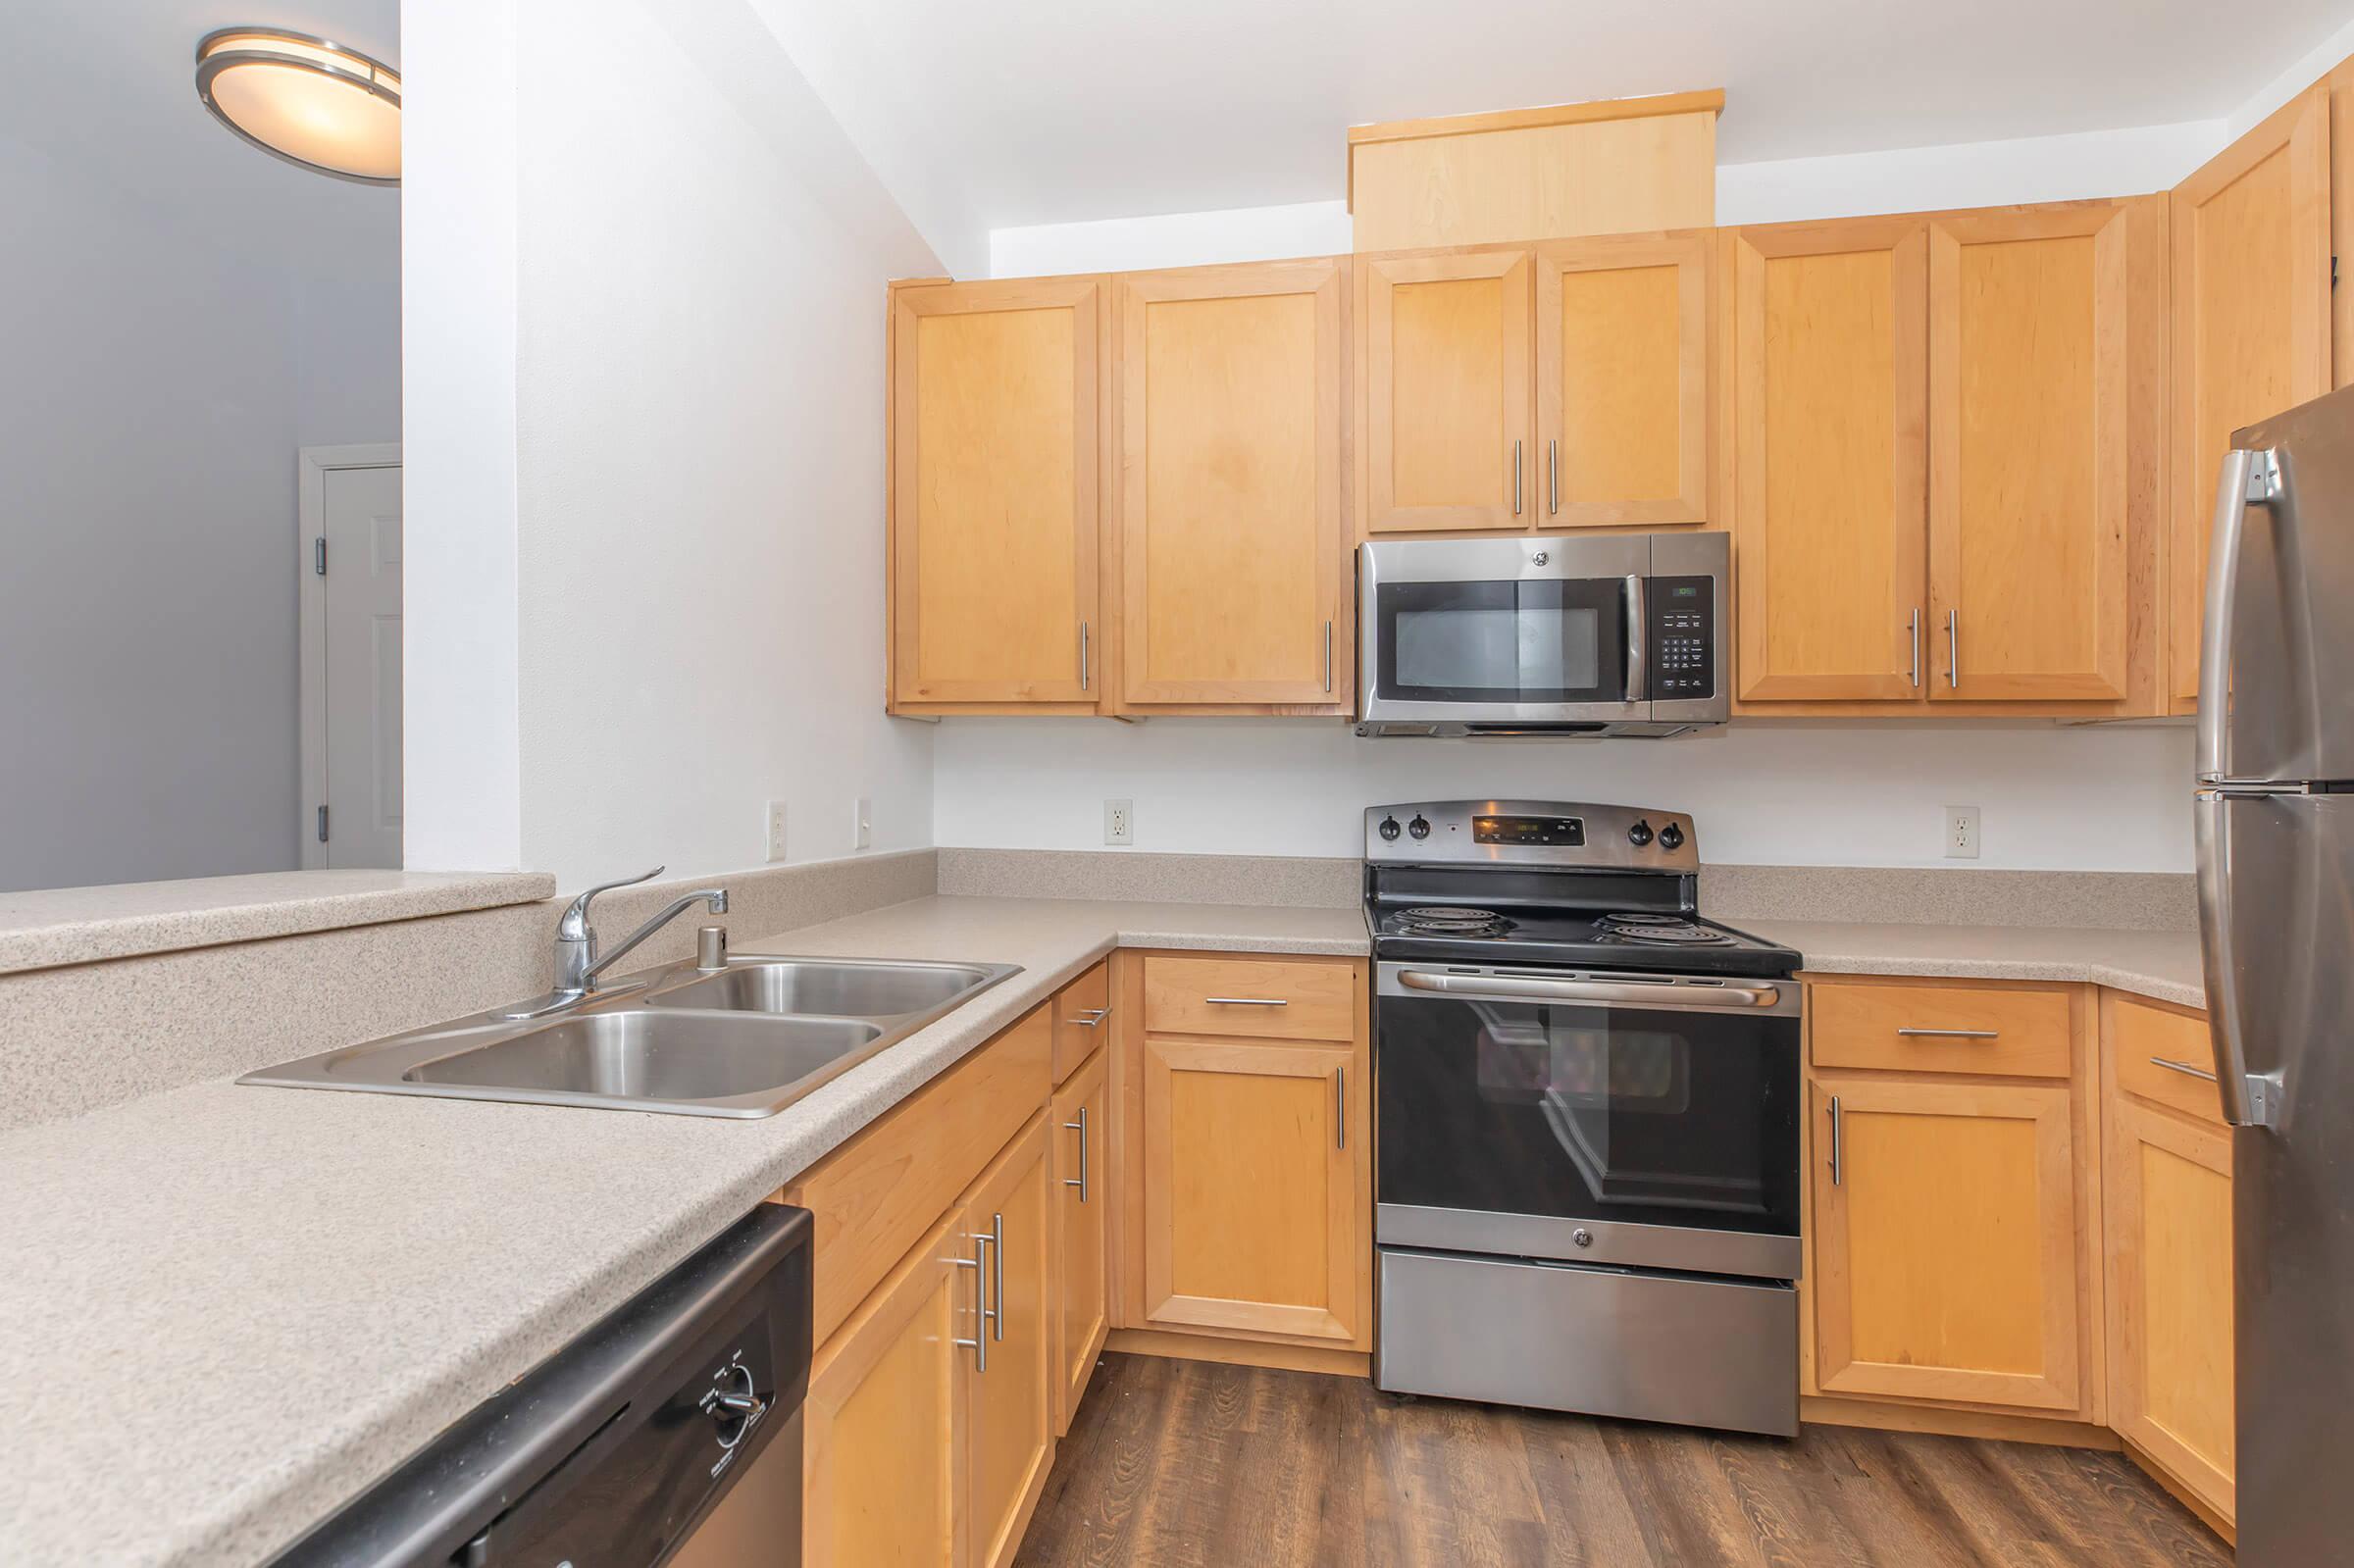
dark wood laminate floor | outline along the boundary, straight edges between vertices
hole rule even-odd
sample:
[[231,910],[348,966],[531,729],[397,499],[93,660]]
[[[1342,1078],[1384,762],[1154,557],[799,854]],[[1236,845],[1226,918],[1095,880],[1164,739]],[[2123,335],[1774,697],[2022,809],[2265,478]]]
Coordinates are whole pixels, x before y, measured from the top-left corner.
[[1106,1354],[1056,1460],[1017,1562],[1023,1568],[1122,1564],[1143,1568],[1454,1568],[1563,1564],[1610,1568],[1882,1564],[1895,1568],[2227,1564],[2231,1555],[2219,1539],[2121,1456],[2084,1450],[1818,1427],[1790,1442],[1435,1400],[1394,1403],[1357,1379]]

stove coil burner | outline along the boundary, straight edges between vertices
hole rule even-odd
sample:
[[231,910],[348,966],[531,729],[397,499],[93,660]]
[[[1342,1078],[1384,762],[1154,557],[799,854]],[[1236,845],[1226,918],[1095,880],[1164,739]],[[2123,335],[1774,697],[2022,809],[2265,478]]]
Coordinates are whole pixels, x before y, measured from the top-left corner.
[[1477,936],[1498,936],[1510,930],[1513,923],[1495,911],[1467,906],[1415,906],[1400,911],[1397,918],[1401,931],[1409,934]]
[[1734,939],[1723,933],[1699,925],[1683,916],[1660,913],[1614,913],[1602,917],[1601,923],[1607,933],[1622,940],[1647,943],[1694,945],[1728,945]]

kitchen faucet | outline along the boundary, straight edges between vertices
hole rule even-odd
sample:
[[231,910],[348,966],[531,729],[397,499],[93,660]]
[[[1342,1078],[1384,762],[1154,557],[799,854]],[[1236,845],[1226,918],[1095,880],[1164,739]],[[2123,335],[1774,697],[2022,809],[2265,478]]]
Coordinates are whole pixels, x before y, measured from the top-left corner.
[[701,901],[713,914],[727,913],[730,898],[726,887],[711,887],[689,892],[664,907],[609,950],[600,953],[597,935],[588,922],[590,903],[599,893],[646,882],[663,874],[667,867],[657,866],[644,874],[589,887],[574,897],[560,919],[555,941],[555,986],[552,992],[497,1016],[510,1020],[538,1016],[581,1002],[596,992],[598,978],[606,969],[683,912]]

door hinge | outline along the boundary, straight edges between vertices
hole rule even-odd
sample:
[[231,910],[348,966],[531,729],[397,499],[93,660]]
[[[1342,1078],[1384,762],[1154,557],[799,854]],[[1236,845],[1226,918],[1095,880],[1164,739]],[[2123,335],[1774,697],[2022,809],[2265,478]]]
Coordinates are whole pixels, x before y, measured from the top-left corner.
[[317,809],[317,825],[316,829],[318,841],[324,843],[330,840],[329,806],[322,803]]
[[324,536],[318,536],[314,542],[314,574],[324,577],[328,570],[328,542]]

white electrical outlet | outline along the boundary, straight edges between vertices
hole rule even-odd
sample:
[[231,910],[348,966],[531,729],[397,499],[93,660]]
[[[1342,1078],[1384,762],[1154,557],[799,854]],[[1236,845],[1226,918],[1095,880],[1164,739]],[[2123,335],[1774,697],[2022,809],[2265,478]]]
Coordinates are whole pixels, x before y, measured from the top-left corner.
[[851,849],[862,850],[870,847],[872,839],[872,798],[860,796],[855,799],[852,840]]
[[772,800],[767,803],[766,820],[766,853],[768,861],[775,862],[787,859],[787,812],[786,801]]
[[1976,805],[1944,807],[1944,855],[1949,858],[1978,858],[1980,853],[1980,811]]
[[1133,802],[1126,799],[1105,799],[1104,804],[1104,842],[1109,845],[1128,845],[1133,843]]

